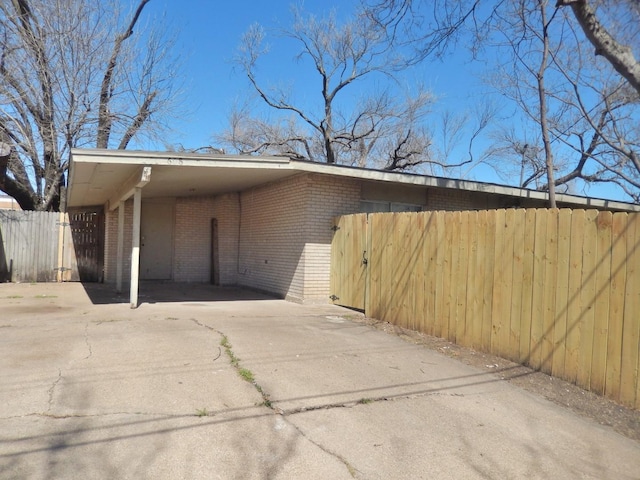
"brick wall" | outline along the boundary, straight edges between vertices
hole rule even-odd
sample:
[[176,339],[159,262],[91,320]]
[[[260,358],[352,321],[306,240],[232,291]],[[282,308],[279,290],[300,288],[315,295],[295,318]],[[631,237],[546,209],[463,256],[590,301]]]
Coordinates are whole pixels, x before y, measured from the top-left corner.
[[312,174],[302,174],[289,179],[255,188],[242,194],[242,217],[241,224],[238,283],[247,286],[275,293],[290,300],[302,302],[328,301],[331,233],[332,217],[358,210],[360,197],[359,184],[351,180]]
[[252,189],[241,194],[241,216],[238,269],[238,284],[270,292],[297,300],[302,298],[303,276],[303,267],[300,262],[304,245],[304,233],[302,228],[307,197],[308,181],[303,174],[291,178]]
[[[105,230],[104,279],[105,283],[116,283],[117,255],[118,221],[118,209],[115,210],[106,212],[105,219]],[[133,200],[128,200],[125,204],[124,243],[123,282],[130,282],[131,257],[132,239],[133,205]]]
[[176,204],[174,263],[174,281],[181,282],[209,282],[211,278],[211,271],[212,231],[211,222],[215,217],[218,222],[218,237],[220,284],[225,285],[236,284],[237,248],[239,208],[238,195],[234,193],[215,197],[194,197],[178,198]]
[[[237,284],[238,227],[239,221],[239,209],[238,194],[229,194],[216,197],[189,197],[176,199],[175,208],[173,262],[172,269],[174,282],[209,282],[211,278],[211,219],[218,218],[219,241],[220,283],[224,285]],[[116,283],[117,252],[118,209],[106,213],[105,222],[105,283]],[[123,282],[128,283],[130,279],[133,212],[133,202],[129,200],[125,204],[124,256],[123,273]]]

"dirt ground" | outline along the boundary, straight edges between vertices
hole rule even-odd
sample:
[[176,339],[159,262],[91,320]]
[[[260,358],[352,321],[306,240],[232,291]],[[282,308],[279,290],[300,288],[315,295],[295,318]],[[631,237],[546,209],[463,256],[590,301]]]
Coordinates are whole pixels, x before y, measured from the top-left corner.
[[446,340],[399,327],[384,321],[358,316],[354,316],[351,320],[364,323],[387,333],[396,335],[404,340],[442,353],[479,369],[496,373],[504,379],[517,386],[567,408],[577,414],[591,419],[602,425],[609,426],[622,435],[640,442],[640,411],[631,409],[565,381],[498,357],[454,344]]

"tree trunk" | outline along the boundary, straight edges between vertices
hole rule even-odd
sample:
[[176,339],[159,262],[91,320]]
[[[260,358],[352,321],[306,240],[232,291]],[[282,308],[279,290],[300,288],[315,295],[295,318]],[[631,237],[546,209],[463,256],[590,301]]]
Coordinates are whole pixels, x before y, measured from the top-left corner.
[[548,188],[549,198],[549,208],[556,208],[555,189],[553,152],[551,146],[547,116],[548,111],[547,104],[545,81],[545,75],[548,63],[549,55],[549,46],[548,27],[545,8],[546,8],[546,2],[540,2],[539,6],[540,10],[543,27],[543,52],[540,67],[537,74],[537,81],[539,101],[539,108],[540,124],[545,153],[545,158]]

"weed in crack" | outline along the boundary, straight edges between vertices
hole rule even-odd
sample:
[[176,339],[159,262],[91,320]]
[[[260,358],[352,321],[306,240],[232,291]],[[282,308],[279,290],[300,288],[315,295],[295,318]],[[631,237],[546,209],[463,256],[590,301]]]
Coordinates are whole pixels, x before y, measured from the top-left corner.
[[223,349],[224,348],[226,353],[230,360],[231,365],[236,369],[240,377],[252,384],[261,396],[263,401],[262,401],[261,405],[273,410],[274,408],[270,399],[270,397],[256,381],[255,376],[251,370],[240,366],[240,358],[236,356],[232,349],[232,346],[227,336],[221,333],[222,337],[220,344]]

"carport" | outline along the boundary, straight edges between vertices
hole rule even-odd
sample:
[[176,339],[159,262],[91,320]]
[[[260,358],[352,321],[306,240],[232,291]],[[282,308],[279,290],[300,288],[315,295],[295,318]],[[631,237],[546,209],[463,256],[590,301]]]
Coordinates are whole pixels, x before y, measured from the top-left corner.
[[299,173],[291,167],[289,158],[268,156],[254,157],[229,155],[207,156],[183,153],[168,153],[102,150],[72,150],[71,155],[67,207],[104,206],[106,212],[117,212],[117,234],[116,291],[122,291],[125,254],[125,202],[133,197],[133,213],[130,258],[130,308],[137,308],[140,275],[139,266],[141,240],[140,233],[142,202],[153,198],[212,196],[245,190],[255,186],[283,179]]

